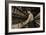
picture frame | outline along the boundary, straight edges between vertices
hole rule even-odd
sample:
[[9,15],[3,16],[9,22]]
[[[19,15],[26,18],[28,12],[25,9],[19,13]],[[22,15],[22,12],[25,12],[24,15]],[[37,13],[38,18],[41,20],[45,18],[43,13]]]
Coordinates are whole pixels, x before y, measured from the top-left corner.
[[[7,35],[7,34],[22,34],[22,33],[40,33],[40,32],[45,32],[45,3],[44,2],[25,2],[25,1],[10,1],[10,0],[7,0],[5,1],[5,33]],[[20,26],[18,26],[14,24],[13,22],[14,22],[14,17],[16,17],[16,15],[13,15],[14,13],[18,14],[18,13],[16,13],[16,11],[18,12],[18,10],[21,11],[21,13],[24,13],[26,11],[25,15],[28,12],[30,13],[29,11],[33,11],[31,12],[31,15],[33,15],[33,17],[31,16],[32,17],[31,20],[35,20],[35,15],[37,17],[37,15],[36,14],[38,14],[39,13],[39,18],[40,20],[39,21],[40,21],[40,25],[37,25],[37,22],[36,22],[36,26],[34,27],[33,24],[35,25],[34,23],[32,23],[32,25],[29,24],[29,25],[28,24],[26,25],[27,22],[29,21],[26,22],[26,23],[24,22],[22,24],[25,23],[26,26],[21,26],[21,23]],[[15,21],[18,21],[19,20],[20,21],[19,19],[21,19],[19,18],[18,20],[15,19]],[[25,19],[25,17],[24,17],[21,21],[23,21],[23,19]],[[24,16],[21,14],[21,16]],[[12,23],[13,23],[13,26]],[[20,15],[20,13],[19,14]],[[15,16],[13,17],[13,16]],[[17,10],[16,9],[17,9]],[[25,10],[24,9],[25,9]],[[22,10],[22,11],[21,11]],[[24,10],[24,11],[23,10]],[[38,11],[37,11],[38,10]],[[15,11],[15,12],[14,11]],[[37,12],[37,13],[36,12]],[[35,14],[36,13],[36,14]],[[21,17],[22,18],[22,17]],[[34,21],[33,22],[34,22]],[[14,26],[15,25],[15,26]],[[12,28],[13,27],[13,28]]]

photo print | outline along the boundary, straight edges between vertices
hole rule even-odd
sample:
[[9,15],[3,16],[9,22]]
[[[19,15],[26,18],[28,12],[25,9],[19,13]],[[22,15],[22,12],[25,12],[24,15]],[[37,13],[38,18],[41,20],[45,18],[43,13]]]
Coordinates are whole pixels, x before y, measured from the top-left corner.
[[12,6],[12,27],[13,29],[18,28],[36,28],[40,27],[40,7],[28,7],[16,6]]

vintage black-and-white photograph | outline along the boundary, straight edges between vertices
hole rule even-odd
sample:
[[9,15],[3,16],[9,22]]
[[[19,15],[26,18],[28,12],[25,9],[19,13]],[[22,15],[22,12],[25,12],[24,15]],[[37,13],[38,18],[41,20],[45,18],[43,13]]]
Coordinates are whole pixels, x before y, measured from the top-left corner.
[[29,7],[17,6],[12,6],[12,29],[19,28],[36,28],[40,27],[40,7]]
[[26,4],[20,3],[9,3],[8,8],[9,6],[8,11],[8,32],[24,32],[28,31],[26,32],[31,31],[43,31],[43,5],[35,4],[28,4],[24,3]]

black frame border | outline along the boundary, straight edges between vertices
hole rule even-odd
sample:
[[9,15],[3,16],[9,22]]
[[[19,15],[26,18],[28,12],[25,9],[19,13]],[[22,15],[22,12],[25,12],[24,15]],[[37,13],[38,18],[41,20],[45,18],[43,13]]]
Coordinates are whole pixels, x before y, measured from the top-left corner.
[[[45,3],[43,2],[31,2],[19,1],[11,1],[5,0],[5,33],[6,35],[9,34],[19,34],[30,33],[36,33],[45,32]],[[25,4],[23,3],[28,4],[38,4],[43,5],[43,31],[34,31],[22,32],[16,32],[8,33],[8,4],[11,3],[21,3]]]

